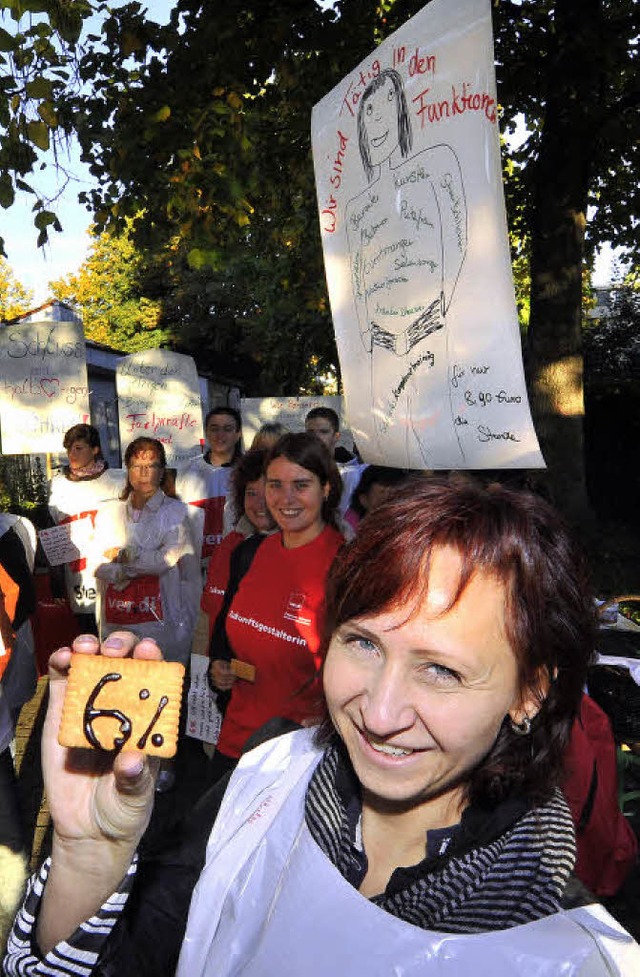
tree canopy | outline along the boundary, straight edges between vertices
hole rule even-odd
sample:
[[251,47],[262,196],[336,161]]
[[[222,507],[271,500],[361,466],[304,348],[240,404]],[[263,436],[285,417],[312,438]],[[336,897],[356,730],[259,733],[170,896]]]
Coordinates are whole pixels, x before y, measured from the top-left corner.
[[124,231],[116,235],[106,232],[100,235],[95,234],[88,256],[77,273],[49,283],[53,297],[72,305],[82,317],[86,338],[109,345],[125,352],[133,352],[166,344],[172,337],[170,332],[160,327],[161,311],[159,304],[143,294],[139,281],[144,259],[142,254],[134,247],[126,225]]
[[[146,253],[143,293],[161,304],[167,331],[200,338],[213,333],[209,346],[218,357],[240,351],[256,363],[255,390],[295,394],[312,381],[312,374],[337,366],[323,271],[310,146],[310,108],[381,40],[423,6],[423,0],[339,0],[330,8],[311,0],[282,0],[278,5],[232,0],[220,5],[197,0],[177,0],[168,26],[153,24],[138,1],[105,7],[102,33],[77,52],[74,31],[61,32],[51,11],[69,7],[78,26],[87,7],[80,0],[0,2],[6,9],[46,9],[63,63],[54,67],[54,51],[44,47],[44,75],[52,87],[33,90],[22,75],[18,101],[7,99],[9,121],[28,143],[27,95],[54,110],[45,127],[74,128],[97,185],[83,197],[99,231],[121,232],[129,219],[134,242]],[[549,465],[558,476],[557,491],[578,508],[581,484],[581,300],[584,262],[604,240],[623,245],[637,258],[639,137],[637,48],[639,0],[494,0],[493,10],[502,130],[511,132],[521,116],[528,134],[522,145],[504,155],[510,228],[518,242],[521,263],[529,259],[531,287],[527,363],[533,407]],[[36,64],[36,36],[25,31],[26,44],[35,50],[27,70]],[[16,61],[17,46],[6,38],[7,57]]]
[[32,304],[33,298],[31,291],[22,285],[17,279],[6,259],[0,257],[0,322],[9,320],[28,311]]
[[[0,207],[7,208],[12,205],[17,190],[33,196],[34,221],[39,246],[47,242],[49,229],[61,230],[61,226],[52,201],[44,199],[37,189],[36,173],[50,162],[49,150],[57,148],[74,129],[71,99],[78,89],[77,63],[78,41],[85,21],[93,12],[93,5],[87,0],[0,0]],[[0,255],[4,255],[4,243],[0,235]]]

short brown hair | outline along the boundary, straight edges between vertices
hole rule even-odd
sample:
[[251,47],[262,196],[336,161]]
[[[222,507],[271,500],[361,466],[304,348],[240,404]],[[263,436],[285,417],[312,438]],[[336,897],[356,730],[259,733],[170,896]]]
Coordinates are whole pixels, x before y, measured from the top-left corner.
[[68,452],[73,444],[78,441],[83,441],[92,448],[97,447],[98,449],[97,459],[102,460],[103,456],[101,446],[99,431],[92,425],[84,423],[79,423],[68,429],[64,435],[63,444],[64,449]]
[[505,625],[507,637],[517,662],[520,690],[537,689],[540,674],[549,675],[549,690],[527,736],[517,736],[506,716],[494,746],[472,774],[467,789],[469,799],[492,804],[517,788],[529,796],[543,798],[559,780],[571,726],[577,712],[594,646],[595,617],[586,561],[557,512],[539,496],[494,484],[484,487],[469,479],[444,480],[436,478],[410,484],[366,517],[353,541],[339,552],[328,577],[324,651],[336,629],[349,620],[377,615],[405,603],[416,609],[428,590],[431,555],[435,547],[452,546],[461,554],[461,572],[454,605],[476,571],[492,574],[506,589]]
[[264,475],[264,463],[268,453],[266,449],[251,449],[236,461],[233,467],[231,477],[231,491],[234,510],[238,519],[245,513],[245,493],[248,485],[256,481]]

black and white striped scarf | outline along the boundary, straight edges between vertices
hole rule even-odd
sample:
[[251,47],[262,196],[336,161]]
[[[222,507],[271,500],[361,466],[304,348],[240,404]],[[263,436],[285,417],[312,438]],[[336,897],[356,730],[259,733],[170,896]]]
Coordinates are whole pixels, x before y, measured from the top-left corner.
[[[459,826],[452,830],[444,855],[429,855],[417,866],[395,870],[385,891],[370,900],[394,916],[422,928],[454,933],[475,933],[504,929],[536,920],[558,911],[575,861],[575,839],[571,816],[561,791],[555,790],[547,803],[533,808],[522,798],[509,799],[491,811],[468,807]],[[334,743],[326,751],[309,784],[305,808],[306,822],[315,841],[345,878],[357,888],[367,871],[366,855],[357,841],[361,808],[358,784],[344,749]]]

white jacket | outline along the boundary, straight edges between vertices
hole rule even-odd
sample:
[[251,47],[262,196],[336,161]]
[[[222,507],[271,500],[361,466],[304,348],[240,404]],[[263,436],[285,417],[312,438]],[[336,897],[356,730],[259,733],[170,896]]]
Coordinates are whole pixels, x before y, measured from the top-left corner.
[[[117,629],[132,630],[141,636],[152,637],[161,647],[166,659],[187,663],[200,600],[201,581],[198,563],[193,547],[186,508],[182,502],[168,497],[159,489],[141,510],[134,510],[129,501],[111,501],[102,506],[96,519],[92,564],[98,584],[98,616],[101,638]],[[113,563],[108,557],[114,548],[127,548],[128,558],[125,563]]]
[[231,470],[230,466],[213,466],[205,461],[204,456],[198,456],[183,468],[179,469],[176,476],[176,491],[180,499],[187,505],[194,541],[201,541],[201,558],[204,570],[213,551],[220,542],[223,534],[223,511],[228,490]]

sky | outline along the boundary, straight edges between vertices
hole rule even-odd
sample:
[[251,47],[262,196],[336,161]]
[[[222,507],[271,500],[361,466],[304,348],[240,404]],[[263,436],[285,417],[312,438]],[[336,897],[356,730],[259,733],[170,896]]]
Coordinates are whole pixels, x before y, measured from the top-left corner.
[[[53,207],[64,229],[60,234],[50,229],[50,243],[44,248],[36,248],[37,232],[33,225],[33,196],[18,193],[15,203],[7,210],[0,210],[0,234],[4,239],[8,261],[17,279],[33,292],[35,306],[43,303],[49,297],[48,282],[78,271],[86,255],[90,244],[88,230],[92,216],[77,199],[79,191],[92,187],[92,179],[86,166],[80,162],[77,144],[71,143],[68,159],[61,161],[70,178]],[[605,285],[611,281],[611,266],[614,255],[611,248],[606,247],[596,262],[594,285]],[[152,18],[159,22],[167,22],[172,5],[171,0],[147,0],[145,6]],[[37,186],[49,198],[61,190],[54,171],[48,167]],[[87,29],[97,32],[99,26],[95,24]]]

